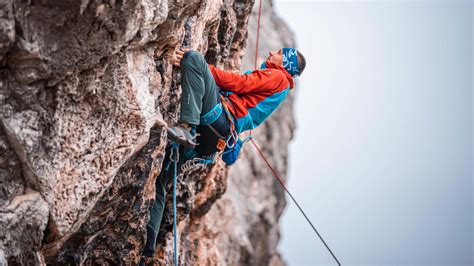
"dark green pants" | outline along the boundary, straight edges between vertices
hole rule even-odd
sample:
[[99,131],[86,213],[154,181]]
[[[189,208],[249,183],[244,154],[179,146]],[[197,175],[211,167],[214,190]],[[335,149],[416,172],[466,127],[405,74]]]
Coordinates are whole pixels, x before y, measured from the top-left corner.
[[185,53],[181,62],[181,84],[183,92],[181,102],[181,115],[179,121],[195,125],[199,125],[200,118],[201,114],[204,114],[211,110],[217,103],[218,91],[218,87],[202,54],[195,51],[190,51]]
[[[218,88],[214,79],[202,54],[195,51],[190,51],[185,53],[181,62],[181,84],[182,88],[181,109],[181,115],[179,121],[195,125],[199,125],[201,115],[210,111],[218,102]],[[169,159],[170,147],[165,150],[165,157],[161,171],[156,181],[156,194],[154,203],[149,207],[150,219],[147,225],[147,241],[143,253],[144,256],[153,256],[156,246],[156,240],[159,230],[165,205],[166,193],[166,189],[169,183],[173,178],[173,166]],[[178,174],[182,164],[196,155],[193,151],[180,149],[180,154],[178,164]]]

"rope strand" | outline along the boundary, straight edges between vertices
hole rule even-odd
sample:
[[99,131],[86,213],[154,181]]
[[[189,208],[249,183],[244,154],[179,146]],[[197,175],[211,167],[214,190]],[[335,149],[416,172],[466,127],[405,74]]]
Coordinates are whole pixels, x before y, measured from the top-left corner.
[[260,156],[265,162],[266,164],[273,173],[273,174],[277,179],[281,185],[291,198],[312,228],[313,230],[317,235],[323,243],[332,256],[339,266],[341,265],[339,261],[334,254],[320,234],[310,220],[298,203],[296,200],[287,188],[284,183],[282,179],[271,165],[261,150],[252,138],[250,140],[258,152]]
[[176,157],[170,159],[174,162],[173,173],[173,222],[174,242],[173,241],[174,249],[174,262],[176,266],[178,265],[178,259],[177,240],[178,236],[177,235],[177,218],[176,201],[176,197],[177,175],[177,166],[179,158],[179,145],[173,142],[171,157],[175,156]]

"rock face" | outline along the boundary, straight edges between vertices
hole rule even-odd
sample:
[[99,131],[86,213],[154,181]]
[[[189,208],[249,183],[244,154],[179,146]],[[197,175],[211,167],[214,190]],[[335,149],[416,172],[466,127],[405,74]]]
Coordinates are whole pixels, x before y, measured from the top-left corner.
[[[0,261],[6,260],[10,264],[58,264],[136,264],[145,241],[149,205],[154,199],[154,182],[160,170],[167,141],[165,127],[178,121],[180,92],[179,69],[172,68],[171,59],[176,48],[191,48],[202,52],[209,63],[234,71],[244,63],[245,68],[252,68],[255,45],[256,12],[258,7],[252,0],[163,1],[149,0],[120,1],[63,1],[41,0],[23,1],[5,0],[0,3]],[[248,143],[239,162],[230,168],[225,168],[222,162],[212,166],[198,166],[178,179],[178,213],[180,262],[184,264],[273,265],[284,264],[276,248],[278,240],[278,219],[285,205],[283,191]],[[287,146],[294,128],[290,96],[279,110],[253,134],[283,176],[286,172]],[[261,52],[293,44],[291,34],[285,25],[276,17],[269,1],[264,1],[260,42]],[[172,264],[172,213],[166,210],[155,258],[157,263]]]

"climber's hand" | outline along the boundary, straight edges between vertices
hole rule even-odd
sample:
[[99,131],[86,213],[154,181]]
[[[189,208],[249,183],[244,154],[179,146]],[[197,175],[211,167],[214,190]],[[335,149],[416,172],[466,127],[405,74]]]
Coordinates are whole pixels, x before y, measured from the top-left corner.
[[180,67],[180,63],[184,55],[184,53],[188,51],[190,49],[180,49],[175,52],[175,57],[173,63],[174,66],[176,67]]

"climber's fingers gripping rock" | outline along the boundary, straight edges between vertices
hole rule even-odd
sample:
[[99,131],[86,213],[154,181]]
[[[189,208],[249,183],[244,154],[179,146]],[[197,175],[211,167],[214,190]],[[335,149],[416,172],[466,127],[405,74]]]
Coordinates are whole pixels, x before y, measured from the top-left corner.
[[184,55],[189,49],[180,49],[175,52],[175,56],[174,58],[173,65],[176,67],[180,67],[180,63]]

